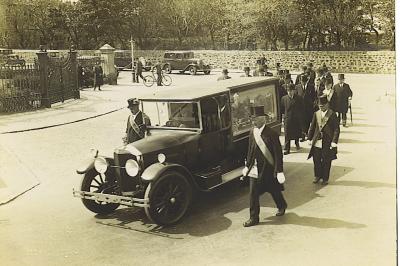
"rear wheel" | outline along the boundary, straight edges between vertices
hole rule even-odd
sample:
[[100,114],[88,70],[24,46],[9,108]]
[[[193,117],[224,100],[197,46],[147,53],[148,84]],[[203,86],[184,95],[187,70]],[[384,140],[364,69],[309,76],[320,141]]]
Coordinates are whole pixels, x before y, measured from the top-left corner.
[[209,70],[204,70],[204,74],[207,75],[209,75],[211,71]]
[[166,173],[153,183],[150,183],[146,189],[145,198],[149,198],[149,207],[145,207],[146,214],[150,220],[160,225],[170,225],[178,222],[185,215],[192,198],[192,187],[186,178],[178,172],[174,171],[171,171]]
[[190,66],[189,69],[188,68],[190,74],[192,75],[196,75],[197,71],[197,68],[194,66]]
[[163,75],[162,78],[162,84],[166,86],[170,86],[172,83],[172,79],[171,77],[167,75]]
[[[81,190],[87,192],[91,192],[109,194],[116,194],[114,184],[108,182],[106,177],[95,170],[92,169],[86,173],[83,179],[81,186]],[[102,214],[107,214],[112,212],[119,207],[119,204],[115,203],[98,202],[94,200],[82,199],[84,206],[91,211],[95,213]]]
[[153,76],[149,75],[145,76],[144,75],[143,82],[146,87],[150,87],[154,84],[155,80]]

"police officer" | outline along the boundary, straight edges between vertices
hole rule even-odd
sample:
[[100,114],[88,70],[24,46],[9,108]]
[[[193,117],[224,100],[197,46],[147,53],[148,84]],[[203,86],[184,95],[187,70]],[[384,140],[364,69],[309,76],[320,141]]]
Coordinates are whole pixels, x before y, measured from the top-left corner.
[[127,120],[126,135],[123,139],[124,144],[128,144],[139,140],[144,138],[147,130],[147,126],[151,125],[149,117],[145,114],[139,109],[139,101],[135,98],[127,99],[128,103],[128,108],[131,112]]

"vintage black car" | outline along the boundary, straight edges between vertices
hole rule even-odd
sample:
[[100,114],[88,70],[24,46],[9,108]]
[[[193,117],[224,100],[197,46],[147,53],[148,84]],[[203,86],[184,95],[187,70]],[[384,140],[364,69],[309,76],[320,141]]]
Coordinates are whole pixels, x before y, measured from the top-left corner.
[[[127,50],[117,50],[113,53],[115,54],[114,63],[118,71],[128,70],[132,70],[132,56],[131,51]],[[152,63],[149,61],[141,57],[140,59],[141,59],[144,71],[150,71],[152,67]],[[136,65],[136,62],[134,62],[134,69]]]
[[197,72],[202,72],[207,75],[211,73],[211,69],[210,65],[204,63],[203,60],[194,57],[194,52],[190,51],[166,51],[164,54],[163,69],[166,73],[170,73],[174,70],[179,70],[181,74],[188,70],[191,75],[196,75]]
[[5,64],[7,66],[25,66],[26,62],[25,60],[18,55],[16,54],[8,54],[6,59]]
[[247,150],[249,132],[252,127],[249,110],[251,105],[264,105],[266,114],[268,114],[268,124],[279,133],[281,129],[281,119],[279,109],[278,79],[266,77],[247,79],[226,80],[210,85],[206,83],[190,87],[161,90],[154,95],[141,98],[141,109],[149,116],[152,126],[148,127],[149,134],[142,140],[116,148],[112,157],[102,157],[97,150],[89,163],[78,169],[77,173],[83,175],[80,191],[73,191],[74,196],[81,198],[85,207],[95,213],[105,214],[112,212],[121,205],[143,207],[148,217],[154,222],[161,225],[169,225],[177,222],[183,217],[189,206],[195,191],[210,191],[219,186],[234,179],[241,177]]

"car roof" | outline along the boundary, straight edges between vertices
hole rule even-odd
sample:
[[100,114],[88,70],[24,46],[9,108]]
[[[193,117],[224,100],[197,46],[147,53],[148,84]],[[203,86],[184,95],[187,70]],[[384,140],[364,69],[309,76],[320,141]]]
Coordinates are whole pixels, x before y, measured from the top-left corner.
[[165,53],[195,53],[192,51],[165,51]]
[[244,85],[248,86],[252,86],[264,83],[271,80],[279,80],[275,77],[253,77],[249,78],[241,77],[226,80],[216,81],[215,80],[211,81],[199,82],[193,85],[177,86],[173,88],[164,89],[164,87],[151,94],[143,96],[139,99],[143,101],[191,101],[227,92],[235,88],[240,87]]

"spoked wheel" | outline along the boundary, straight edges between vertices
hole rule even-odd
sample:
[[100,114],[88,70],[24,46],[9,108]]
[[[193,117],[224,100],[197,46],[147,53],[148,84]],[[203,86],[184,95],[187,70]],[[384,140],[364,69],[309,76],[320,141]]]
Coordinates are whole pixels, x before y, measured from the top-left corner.
[[149,75],[145,76],[144,75],[143,82],[146,87],[151,87],[155,82],[155,80],[153,76]]
[[[86,173],[83,179],[81,187],[81,191],[109,194],[115,194],[115,187],[106,180],[105,176],[92,169]],[[119,204],[115,203],[98,202],[93,200],[82,199],[84,206],[91,211],[95,213],[102,214],[107,214],[112,212],[119,207]]]
[[171,66],[168,64],[167,64],[163,66],[163,70],[165,73],[170,74],[171,72]]
[[181,174],[174,171],[170,171],[162,176],[156,181],[154,183],[150,183],[147,188],[145,194],[145,198],[148,198],[150,206],[145,208],[146,214],[150,220],[160,225],[170,225],[178,222],[185,214],[191,201],[192,195],[192,188],[187,179]]
[[197,68],[195,66],[191,66],[190,68],[189,66],[189,71],[190,75],[196,75],[197,71]]
[[166,86],[170,86],[172,83],[172,79],[171,77],[167,75],[163,75],[162,80],[162,84]]

